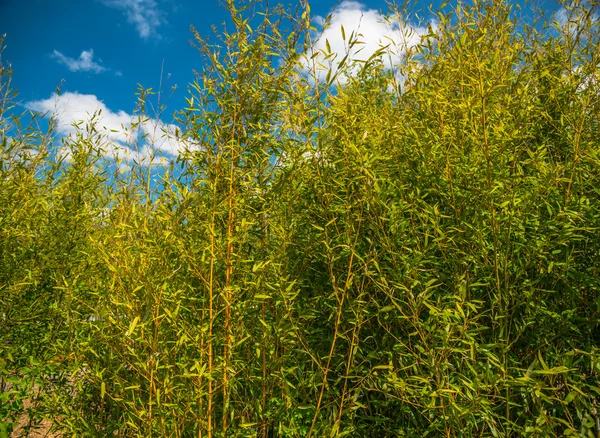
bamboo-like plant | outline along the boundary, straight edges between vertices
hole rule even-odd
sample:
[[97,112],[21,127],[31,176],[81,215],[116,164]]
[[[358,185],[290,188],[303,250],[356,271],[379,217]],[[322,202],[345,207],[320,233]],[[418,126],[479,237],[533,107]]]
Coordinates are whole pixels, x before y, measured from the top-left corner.
[[[0,386],[0,436],[11,433],[27,399],[34,399],[30,428],[44,417],[63,433],[86,436],[267,437],[378,436],[592,436],[598,433],[600,276],[599,46],[597,10],[586,2],[565,5],[564,21],[524,23],[526,15],[503,1],[475,1],[439,11],[437,24],[413,47],[391,68],[384,47],[367,60],[335,59],[329,48],[311,56],[315,35],[307,3],[292,11],[252,1],[228,1],[231,28],[213,45],[191,28],[205,67],[189,87],[186,108],[174,114],[178,128],[172,140],[183,148],[176,161],[164,167],[132,162],[130,173],[111,175],[102,155],[107,140],[92,125],[62,142],[69,155],[57,155],[52,133],[10,124],[10,71],[2,69],[0,185]],[[141,90],[138,127],[165,114],[161,101],[150,114],[151,91]],[[360,34],[341,31],[349,48],[360,45]],[[158,132],[142,139],[151,151]]]

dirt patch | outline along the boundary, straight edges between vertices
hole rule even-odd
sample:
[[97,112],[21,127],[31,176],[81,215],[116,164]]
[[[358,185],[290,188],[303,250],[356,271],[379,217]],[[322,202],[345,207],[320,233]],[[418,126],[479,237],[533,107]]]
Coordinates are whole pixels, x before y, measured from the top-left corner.
[[28,413],[29,409],[34,408],[34,404],[30,399],[24,400],[24,411],[19,418],[16,426],[11,435],[11,438],[18,438],[22,437],[35,438],[59,438],[63,436],[60,432],[51,432],[52,422],[44,418],[40,423],[34,425]]

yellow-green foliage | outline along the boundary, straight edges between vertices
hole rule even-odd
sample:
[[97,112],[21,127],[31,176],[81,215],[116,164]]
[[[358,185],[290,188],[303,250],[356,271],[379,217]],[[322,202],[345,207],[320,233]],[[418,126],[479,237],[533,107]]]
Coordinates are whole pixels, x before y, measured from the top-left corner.
[[51,151],[53,134],[9,124],[10,72],[2,69],[0,192],[0,421],[0,436],[7,436],[27,397],[35,400],[31,423],[50,417],[56,429],[77,436],[273,436],[296,437],[355,436],[597,436],[599,430],[600,316],[600,102],[598,17],[590,4],[570,5],[571,25],[526,26],[520,13],[502,1],[475,2],[438,15],[439,24],[391,73],[377,57],[347,70],[347,78],[330,72],[327,85],[303,71],[302,55],[311,41],[309,13],[279,9],[253,16],[247,3],[226,2],[236,30],[222,36],[221,46],[211,46],[193,31],[206,67],[189,89],[188,107],[176,114],[179,141],[190,146],[163,172],[138,166],[125,176],[104,170],[98,134],[91,128],[66,142],[74,157],[63,163]]

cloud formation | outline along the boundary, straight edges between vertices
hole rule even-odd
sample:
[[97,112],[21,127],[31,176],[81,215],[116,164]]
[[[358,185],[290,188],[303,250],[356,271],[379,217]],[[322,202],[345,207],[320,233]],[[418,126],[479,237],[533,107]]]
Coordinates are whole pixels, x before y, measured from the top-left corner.
[[102,0],[103,5],[113,8],[120,9],[126,17],[128,22],[134,25],[140,37],[144,39],[152,37],[160,37],[157,32],[157,28],[164,22],[163,12],[158,7],[154,0]]
[[105,71],[106,69],[93,60],[93,48],[87,51],[85,49],[80,55],[78,59],[75,59],[67,56],[56,50],[53,51],[52,57],[62,64],[66,65],[69,70],[73,72],[78,72],[78,71],[99,73]]
[[[115,112],[110,109],[94,95],[67,92],[62,94],[53,93],[48,99],[29,102],[25,105],[27,109],[49,114],[55,118],[57,134],[71,140],[79,129],[83,129],[91,122],[95,122],[95,128],[106,140],[103,144],[103,153],[106,158],[114,160],[122,159],[128,162],[133,161],[145,165],[151,165],[163,163],[177,156],[179,152],[186,148],[186,144],[176,137],[177,126],[154,119],[145,120],[138,127],[138,136],[134,133],[133,125],[138,117],[121,110]],[[144,136],[142,143],[135,147],[139,135]],[[58,152],[68,159],[68,150]]]
[[572,34],[576,33],[586,19],[590,19],[594,22],[600,21],[600,9],[598,3],[587,1],[585,1],[580,4],[571,4],[567,3],[560,7],[554,14],[554,18],[560,27]]
[[[428,31],[428,27],[408,25],[400,16],[388,18],[358,2],[345,0],[332,12],[329,25],[323,29],[326,19],[320,16],[315,17],[314,22],[321,30],[314,45],[306,55],[306,59],[304,63],[304,71],[308,74],[314,75],[318,81],[324,81],[330,68],[333,74],[339,71],[340,64],[348,54],[345,63],[352,65],[346,71],[350,74],[359,70],[356,61],[366,61],[379,50],[384,48],[381,59],[386,68],[391,68],[398,65],[409,49],[415,46]],[[339,74],[338,81],[345,82],[346,78],[344,74]],[[352,46],[351,41],[356,41]]]

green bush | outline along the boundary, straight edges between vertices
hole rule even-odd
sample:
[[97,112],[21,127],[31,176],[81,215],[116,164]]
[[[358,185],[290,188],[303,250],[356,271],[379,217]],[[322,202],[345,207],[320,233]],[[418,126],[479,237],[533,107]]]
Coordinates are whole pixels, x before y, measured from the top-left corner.
[[[189,88],[188,107],[175,114],[179,129],[175,140],[184,146],[177,161],[161,169],[135,164],[129,173],[112,173],[101,152],[105,139],[91,127],[63,141],[72,154],[69,162],[56,157],[53,129],[24,128],[9,115],[13,99],[8,68],[2,69],[0,192],[0,386],[0,436],[9,434],[29,398],[31,425],[47,417],[58,431],[79,436],[498,436],[595,436],[599,434],[600,312],[600,103],[598,19],[593,4],[566,4],[570,22],[524,25],[526,16],[503,1],[476,1],[438,15],[438,25],[391,70],[384,66],[383,50],[364,63],[347,63],[328,73],[324,84],[303,58],[313,37],[308,6],[298,11],[274,10],[252,16],[247,4],[226,2],[236,31],[223,34],[220,45],[209,45],[193,30],[206,69]],[[145,101],[151,94],[141,91],[140,120],[147,116]]]

